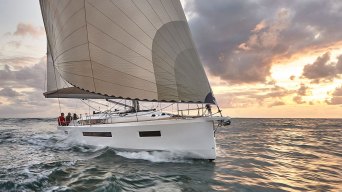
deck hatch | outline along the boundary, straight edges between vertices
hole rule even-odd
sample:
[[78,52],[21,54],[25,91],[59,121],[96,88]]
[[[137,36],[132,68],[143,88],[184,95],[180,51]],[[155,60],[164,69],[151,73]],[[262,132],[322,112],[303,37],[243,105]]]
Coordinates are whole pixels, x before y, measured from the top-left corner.
[[161,137],[161,132],[159,131],[141,131],[140,133],[139,131],[139,136],[142,137]]
[[110,132],[83,132],[83,136],[99,137],[112,137],[112,133]]

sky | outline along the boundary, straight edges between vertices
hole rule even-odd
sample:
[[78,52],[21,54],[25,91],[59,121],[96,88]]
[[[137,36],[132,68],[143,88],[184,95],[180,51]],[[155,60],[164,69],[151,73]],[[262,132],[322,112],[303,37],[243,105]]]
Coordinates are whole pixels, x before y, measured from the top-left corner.
[[[216,98],[225,115],[234,117],[271,118],[342,118],[342,0],[285,0],[181,0],[183,4],[194,40]],[[82,103],[71,100],[44,99],[43,93],[46,89],[46,38],[40,11],[38,0],[0,0],[0,117],[57,117],[61,107],[67,111],[74,110]]]

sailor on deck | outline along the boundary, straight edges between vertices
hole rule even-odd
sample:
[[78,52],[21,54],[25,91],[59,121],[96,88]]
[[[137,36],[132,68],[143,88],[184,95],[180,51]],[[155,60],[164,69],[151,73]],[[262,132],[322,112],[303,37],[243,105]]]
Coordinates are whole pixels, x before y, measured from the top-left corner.
[[64,117],[64,113],[61,113],[61,116],[58,117],[58,125],[61,126],[66,126],[65,118]]

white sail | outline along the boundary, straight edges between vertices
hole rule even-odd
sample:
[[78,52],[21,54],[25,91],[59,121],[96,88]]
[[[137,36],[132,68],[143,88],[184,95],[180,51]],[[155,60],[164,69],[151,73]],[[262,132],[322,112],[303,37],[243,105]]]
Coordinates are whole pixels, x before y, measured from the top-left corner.
[[44,93],[45,97],[50,98],[78,98],[99,99],[109,99],[110,97],[103,96],[98,94],[91,93],[73,86],[66,82],[61,76],[55,67],[53,61],[49,46],[50,45],[47,45],[48,49],[47,50],[47,91],[48,92]]
[[[77,97],[82,94],[96,93],[92,95],[100,95],[119,98],[154,101],[210,103],[215,102],[204,70],[193,43],[189,28],[181,4],[179,0],[55,0],[40,0],[41,7],[51,53],[52,63],[55,70],[60,74],[61,78],[73,86],[67,92],[63,93],[65,97]],[[49,76],[48,81],[54,81]]]

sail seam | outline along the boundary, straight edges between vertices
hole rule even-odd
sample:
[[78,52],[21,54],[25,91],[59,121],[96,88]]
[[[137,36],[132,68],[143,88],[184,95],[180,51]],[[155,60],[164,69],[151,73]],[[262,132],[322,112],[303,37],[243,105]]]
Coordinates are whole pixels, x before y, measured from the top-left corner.
[[[147,82],[152,83],[152,84],[162,86],[166,88],[170,88],[166,85],[161,85],[151,81],[141,78],[131,74],[120,71],[105,65],[99,62],[95,61],[93,62],[96,63],[100,65],[108,68],[113,70],[127,75],[138,79],[143,80]],[[177,85],[175,84],[169,84],[169,86],[173,85]],[[163,79],[166,80],[170,80],[168,79]]]
[[[156,11],[148,0],[147,1],[147,2],[150,6],[154,12],[158,17],[161,22],[162,24],[163,22],[163,21],[159,14]],[[177,42],[177,41],[169,30],[170,29],[166,28],[167,32],[168,32],[170,37],[175,41]],[[175,47],[174,46],[170,44],[169,40],[165,39],[168,43],[174,50]],[[180,49],[182,49],[178,43],[174,44],[174,45]],[[160,2],[162,6],[165,11],[166,13],[166,11],[161,1]],[[184,77],[189,78],[186,74]],[[170,18],[172,22],[172,20],[169,15],[169,20]],[[196,91],[195,92],[199,91],[194,89],[192,89]],[[188,89],[191,89],[189,86]],[[178,56],[179,52],[178,54],[175,55]],[[187,58],[186,60],[189,62]],[[177,90],[178,92],[178,88],[177,86]],[[177,68],[174,69],[177,70]],[[163,37],[163,34],[162,35]]]
[[[183,45],[184,50],[188,49],[187,48],[183,40],[180,35],[178,30],[176,28],[172,22],[171,26],[173,27],[180,37],[179,39],[183,42],[180,43]],[[170,32],[168,28],[167,27],[167,31],[171,34],[170,35],[180,49],[181,51],[182,49],[182,47],[174,36],[173,33]],[[162,1],[163,0],[160,0],[160,2],[162,6],[165,11],[165,12],[170,20],[173,21],[173,20],[169,14]],[[191,64],[195,63],[192,58],[187,55],[186,58],[187,62],[191,63]]]
[[[94,61],[94,62],[99,64],[110,69],[112,69],[118,72],[134,77],[150,83],[153,83],[155,85],[162,86],[166,88],[173,89],[171,86],[177,86],[177,84],[176,83],[172,84],[165,84],[161,85],[151,81],[135,76],[131,74],[120,71],[110,67],[98,62]],[[57,63],[55,64],[60,64],[62,66],[72,66],[75,65],[70,63],[74,63],[88,61],[90,60],[83,60],[81,61],[72,61]],[[164,78],[161,79],[166,80],[168,80],[166,81],[172,82],[172,80]]]
[[[102,81],[110,84],[117,85],[122,87],[126,87],[128,88],[140,90],[153,93],[158,93],[154,91],[151,91],[139,88],[128,86],[123,85],[116,83],[111,82],[96,78],[93,78],[99,81]],[[62,69],[58,69],[60,70],[64,72],[64,73],[68,73],[74,75],[84,77],[92,78],[94,77],[83,75],[78,74],[69,72]]]
[[66,50],[65,50],[58,55],[55,59],[55,61],[57,61],[59,57],[66,53],[67,52],[71,51],[73,49],[87,44],[87,42],[85,43],[81,43],[83,44],[76,45]]
[[[152,65],[152,61],[144,56],[135,51],[128,47],[123,44],[114,38],[110,35],[99,29],[95,26],[89,23],[89,25],[93,26],[93,27],[101,32],[105,35],[106,35],[112,39],[116,41],[124,46],[128,49],[132,51],[139,56],[143,57],[145,59],[151,63]],[[128,60],[125,59],[107,50],[103,48],[99,47],[93,43],[89,43],[99,48],[100,49],[101,49],[112,55],[116,56],[128,62],[153,74],[155,73],[147,69],[137,65]],[[165,69],[161,68],[164,71],[170,74],[171,75],[173,75],[173,73]]]
[[[124,87],[126,87],[136,89],[147,91],[149,90],[147,90],[134,87],[127,86],[115,83],[110,82],[97,78],[94,79],[98,80],[112,84],[117,85]],[[92,78],[91,76],[83,75],[78,74],[69,72],[65,70],[58,68],[58,70],[63,71],[63,72],[79,76],[84,77]],[[164,85],[160,85],[166,88],[173,89],[171,88],[170,88]],[[94,62],[99,64],[101,65],[103,64],[94,61]],[[169,84],[170,86],[175,85],[177,84]],[[159,85],[160,84],[152,83],[155,85]],[[152,91],[148,91],[150,92],[157,93],[153,91]],[[134,77],[138,78],[139,77],[133,76]],[[143,78],[142,80],[144,80]],[[146,79],[145,81],[147,81]]]
[[[93,43],[90,42],[90,44],[91,44],[109,54],[117,57],[129,63],[131,63],[131,64],[140,68],[147,71],[148,72],[152,73],[150,74],[155,74],[155,73],[145,68],[135,64],[132,62],[113,53],[105,49],[98,46]],[[162,68],[164,71],[171,75],[173,75],[172,73]],[[103,34],[107,35],[106,33]],[[148,61],[150,61],[149,59]]]
[[[144,33],[152,40],[153,43],[154,38],[149,35],[148,35],[146,31],[145,31],[133,20],[129,17],[128,17],[127,13],[126,13],[116,5],[112,2],[114,1],[109,1],[113,4],[130,20],[131,21]],[[152,25],[153,27],[156,31],[157,34],[158,30],[151,22],[146,16],[146,15],[142,13],[140,9],[138,8],[134,2],[135,1],[131,1],[134,5],[142,14]],[[168,65],[171,67],[173,67],[172,64],[171,64],[162,58],[160,57],[158,57],[162,60]],[[162,49],[167,56],[172,59],[172,58],[163,48],[158,45],[159,48]],[[148,48],[148,49],[152,51],[152,50]]]
[[[94,62],[99,64],[103,66],[111,69],[124,74],[134,77],[138,79],[140,79],[153,84],[155,85],[162,86],[166,88],[173,89],[172,87],[168,87],[170,86],[174,86],[176,85],[177,87],[177,84],[167,84],[161,85],[151,81],[135,76],[131,74],[125,73],[121,71],[115,69],[105,65],[99,62],[94,61]],[[67,62],[64,62],[60,63],[55,63],[58,64],[63,64],[63,66],[68,65],[72,66],[74,64],[71,64]],[[59,69],[60,70],[64,72],[66,70],[60,69],[61,68],[59,67],[58,67]],[[71,62],[82,62],[80,61],[68,61]],[[163,80],[167,80],[171,81],[172,80],[166,79]],[[89,76],[83,76],[86,77],[91,77]],[[90,61],[88,60],[83,60],[86,61]],[[69,74],[73,74],[75,73],[71,73]],[[80,75],[78,76],[82,76],[84,75]]]
[[[125,32],[128,34],[137,41],[148,50],[150,50],[152,53],[152,50],[143,43],[137,39],[137,38],[132,35],[127,31],[120,25],[115,22],[100,10],[93,5],[89,3],[89,5],[91,5],[93,7],[104,16],[109,19],[112,23],[120,28]],[[104,32],[100,29],[92,24],[88,23],[90,25],[91,25],[103,33],[107,35],[113,39],[114,40],[121,44],[127,48],[131,50],[141,56],[150,61],[153,63],[153,61],[147,58],[141,54],[129,47],[128,47],[124,44],[118,40],[114,38],[110,35]],[[163,60],[166,63],[171,67],[173,66],[170,64],[162,58],[159,59]],[[113,5],[117,7],[114,3]],[[152,41],[154,40],[150,37]],[[166,71],[168,70],[162,69]],[[171,57],[170,57],[171,59],[173,58]],[[172,74],[171,71],[170,73]],[[177,55],[176,53],[175,55]]]
[[[82,25],[82,26],[76,29],[69,34],[67,34],[69,35],[65,37],[60,43],[61,44],[67,39],[71,36],[76,32],[85,27],[85,25]],[[61,51],[63,50],[59,50],[59,46],[58,48],[56,44],[54,47],[56,51],[56,53],[60,52]]]
[[[71,21],[71,18],[78,14],[78,12],[82,11],[83,9],[84,8],[80,8],[79,10],[74,13],[76,14],[74,14],[65,20],[67,20],[67,22],[65,22],[62,26],[60,30],[58,30],[59,33],[57,35],[54,42],[54,47],[56,47],[56,43],[59,39],[61,36],[62,32],[69,21]],[[84,26],[86,25],[82,25],[80,28]],[[73,30],[72,34],[74,32]],[[68,36],[70,35],[69,33]],[[77,29],[79,29],[78,27]],[[65,37],[64,39],[66,39]]]
[[[196,46],[193,40],[191,31],[190,30],[189,26],[188,26],[185,28],[182,27],[182,28],[186,34],[187,30],[188,31],[187,35],[188,33],[190,37],[189,39],[191,44],[193,45],[195,53],[196,55],[194,56],[199,58],[199,56],[198,51],[195,46]],[[212,92],[210,84],[205,71],[203,65],[201,61],[200,62],[200,66],[202,70],[203,74],[204,73],[206,80],[207,83],[211,92]],[[186,17],[184,11],[179,12],[175,6],[173,2],[174,1],[171,1],[173,6],[175,10],[179,13],[186,19]]]
[[[54,37],[56,37],[54,43],[54,48],[56,44],[56,43],[60,37],[61,32],[65,29],[64,28],[66,25],[71,19],[73,17],[81,10],[84,8],[81,7],[80,9],[76,11],[76,12],[66,19],[64,20],[66,20],[62,25],[61,29],[57,31],[59,33]],[[69,0],[69,1],[63,10],[59,15],[63,15],[62,14],[66,8],[72,1],[73,0]],[[53,17],[53,20],[56,16],[56,13]]]
[[87,0],[84,0],[84,4],[85,18],[86,28],[88,49],[89,56],[91,67],[92,76],[93,82],[94,90],[96,93],[95,79],[94,74],[92,61],[90,52],[89,39],[88,25],[87,16],[86,1]]

